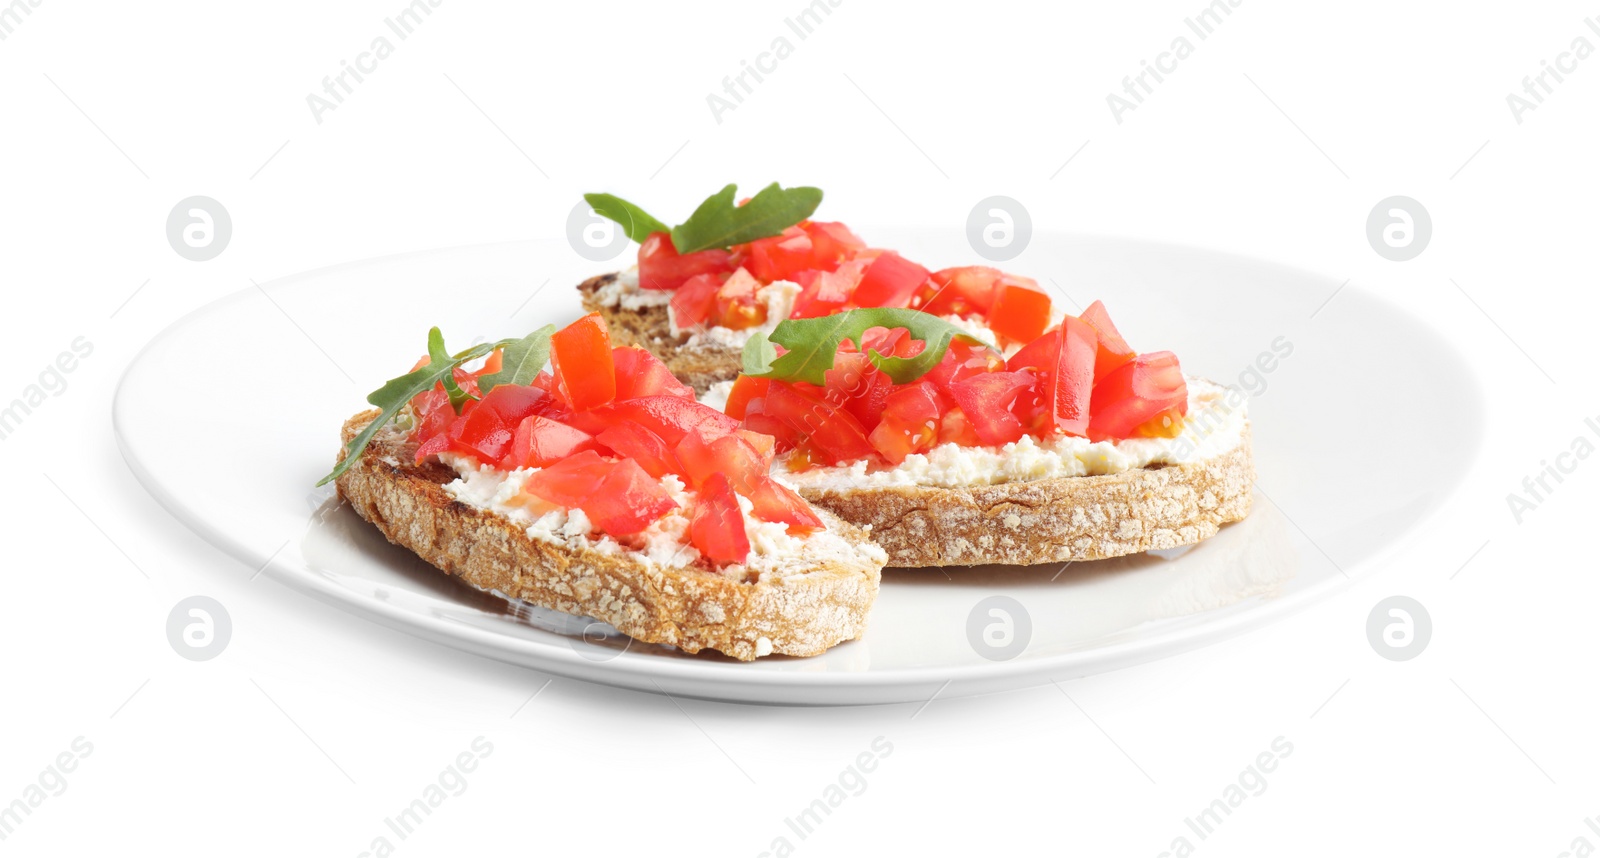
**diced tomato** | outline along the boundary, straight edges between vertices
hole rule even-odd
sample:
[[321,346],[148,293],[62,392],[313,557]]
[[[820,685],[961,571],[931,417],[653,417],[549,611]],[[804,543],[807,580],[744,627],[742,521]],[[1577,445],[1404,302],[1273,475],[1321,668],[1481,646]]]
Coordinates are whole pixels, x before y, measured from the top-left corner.
[[1136,437],[1147,437],[1174,438],[1182,434],[1187,406],[1187,401],[1180,407],[1172,407],[1164,410],[1151,419],[1137,427],[1132,434]]
[[513,433],[495,411],[481,406],[480,402],[469,402],[464,408],[460,417],[451,423],[445,434],[449,439],[449,450],[474,455],[480,462],[493,463],[499,461],[513,440]]
[[675,447],[691,429],[698,429],[706,436],[714,438],[734,432],[740,426],[738,421],[715,409],[680,397],[659,395],[638,398],[618,403],[616,407],[617,418],[638,423],[658,436],[669,446]]
[[753,377],[741,374],[737,377],[732,386],[724,409],[725,413],[737,420],[744,420],[749,402],[766,396],[770,379]]
[[923,378],[946,392],[953,383],[976,375],[1005,368],[1005,361],[996,353],[985,347],[953,339],[940,363],[927,373]]
[[804,392],[802,388],[790,383],[775,382],[770,385],[765,402],[765,411],[791,428],[799,440],[806,442],[827,461],[833,464],[870,457],[874,451],[860,422],[846,410]]
[[646,428],[635,423],[624,421],[617,421],[594,437],[597,442],[622,457],[636,461],[653,477],[659,478],[669,473],[677,473],[681,467],[670,449],[662,439]]
[[776,452],[776,440],[773,436],[742,428],[736,430],[736,434],[747,442],[761,457],[765,466],[770,468]]
[[778,452],[790,452],[800,443],[801,436],[787,424],[768,414],[757,410],[752,406],[743,420],[743,425],[750,431],[773,437]]
[[765,521],[783,523],[789,525],[789,533],[796,534],[822,529],[824,524],[813,508],[798,494],[770,476],[761,476],[755,480],[754,484],[746,494],[753,504],[752,514]]
[[551,356],[555,377],[562,390],[566,402],[576,411],[583,411],[611,402],[616,395],[616,381],[609,332],[599,313],[590,313],[552,335]]
[[937,442],[940,419],[940,411],[936,393],[930,384],[914,383],[896,389],[887,396],[881,418],[868,437],[870,443],[889,463],[899,465],[909,454],[925,452]]
[[928,280],[930,275],[927,269],[892,252],[882,252],[866,267],[851,299],[853,304],[860,307],[887,307],[896,308],[909,307],[913,297]]
[[430,457],[449,451],[450,439],[447,432],[439,432],[419,445],[415,455],[415,463],[420,464]]
[[1096,382],[1134,358],[1135,352],[1125,341],[1112,322],[1102,302],[1097,300],[1079,316],[1085,322],[1092,326],[1098,335],[1097,353],[1094,375]]
[[867,354],[860,352],[841,352],[836,357],[832,368],[824,372],[826,397],[829,402],[843,407],[865,427],[874,426],[883,408],[884,402],[894,385],[891,379],[873,364]]
[[1056,432],[1077,436],[1086,435],[1089,425],[1096,338],[1094,329],[1078,318],[1065,317],[1062,325],[1049,331],[1023,348],[1006,363],[1011,371],[1034,370],[1036,381],[1025,400],[1019,400],[1017,411],[1029,431],[1044,435]]
[[779,235],[753,241],[742,247],[745,265],[760,283],[765,284],[781,280],[790,280],[801,271],[819,267],[813,261],[813,245],[811,235],[797,226],[790,226]]
[[964,411],[959,406],[950,406],[945,408],[941,416],[938,440],[939,444],[953,443],[963,446],[980,446],[982,442]]
[[724,475],[738,491],[748,493],[755,480],[767,474],[771,462],[737,433],[707,440],[700,433],[690,431],[674,450],[691,487],[699,488],[714,474]]
[[1010,410],[1019,393],[1029,388],[1034,383],[1031,372],[998,371],[979,374],[952,384],[951,391],[981,442],[990,445],[1001,445],[1018,440],[1026,431],[1022,423]]
[[843,224],[835,222],[808,222],[801,223],[800,227],[809,235],[812,245],[812,268],[827,271],[833,270],[865,248],[865,243]]
[[411,400],[412,409],[417,419],[415,433],[419,440],[425,441],[444,431],[457,416],[448,403],[448,396],[441,387],[436,388],[418,395]]
[[864,332],[861,338],[861,351],[865,353],[876,352],[883,356],[904,358],[911,357],[921,353],[926,345],[923,341],[913,338],[905,328],[895,328],[873,327]]
[[1000,337],[1015,342],[1028,343],[1039,337],[1048,325],[1052,301],[1031,279],[1006,275],[996,284],[993,303],[988,313],[988,326]]
[[638,254],[639,282],[642,289],[667,290],[677,289],[691,278],[702,274],[731,272],[733,268],[728,250],[714,249],[679,255],[667,233],[652,233],[642,244]]
[[533,473],[524,484],[525,491],[559,506],[580,509],[585,499],[593,496],[616,463],[600,456],[597,452],[591,450],[581,452]]
[[724,475],[714,474],[703,486],[691,518],[690,541],[713,564],[743,563],[747,559],[750,549],[742,512],[729,480]]
[[695,395],[693,389],[679,381],[661,361],[645,349],[634,347],[614,347],[612,353],[616,376],[616,397],[618,401],[656,395],[669,395],[692,399]]
[[503,358],[502,349],[495,349],[485,360],[484,365],[474,374],[479,376],[492,374],[500,372],[503,366]]
[[828,315],[845,309],[850,303],[866,268],[870,263],[862,261],[854,261],[841,264],[835,271],[804,271],[797,274],[795,280],[802,288],[796,299],[791,315],[795,318],[813,318]]
[[596,436],[619,421],[614,403],[585,411],[574,412],[567,408],[554,409],[543,415]]
[[671,318],[673,325],[678,329],[690,329],[713,321],[717,305],[717,294],[725,275],[708,273],[691,277],[679,287],[670,300]]
[[1003,273],[996,269],[983,266],[969,266],[945,269],[932,274],[918,309],[940,316],[953,315],[987,314],[992,305],[995,287]]
[[614,537],[628,536],[639,532],[677,506],[660,483],[635,461],[626,459],[615,463],[593,493],[578,505],[597,528]]
[[1120,439],[1130,437],[1138,427],[1170,410],[1181,416],[1187,413],[1187,388],[1178,360],[1171,352],[1164,351],[1140,355],[1110,373],[1094,386],[1088,435],[1091,440]]
[[596,449],[595,437],[588,433],[546,417],[534,414],[523,419],[515,431],[511,445],[499,462],[500,469],[509,470],[521,468],[545,467],[581,451]]
[[738,330],[761,325],[766,321],[767,308],[755,295],[761,285],[745,268],[739,268],[719,288],[715,300],[718,324],[731,329]]
[[536,387],[506,384],[502,384],[495,387],[482,397],[481,407],[490,409],[499,415],[507,427],[516,426],[525,418],[530,415],[547,411],[554,405],[553,399],[547,391]]

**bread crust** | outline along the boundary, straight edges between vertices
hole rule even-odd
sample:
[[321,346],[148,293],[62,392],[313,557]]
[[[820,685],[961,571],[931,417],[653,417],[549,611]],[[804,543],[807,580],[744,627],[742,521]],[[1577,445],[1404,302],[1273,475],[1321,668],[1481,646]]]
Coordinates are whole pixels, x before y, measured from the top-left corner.
[[[508,518],[461,503],[443,489],[457,474],[437,462],[415,465],[415,446],[402,431],[384,430],[336,481],[339,495],[393,543],[409,549],[439,569],[474,586],[562,612],[599,619],[640,641],[672,645],[691,653],[710,648],[745,662],[770,653],[807,657],[864,634],[869,611],[878,591],[882,564],[864,557],[821,565],[801,560],[791,573],[746,583],[700,567],[671,568],[650,564],[636,555],[610,553],[535,539]],[[341,436],[346,443],[380,413],[371,409],[346,421]],[[861,531],[828,515],[829,525],[855,546],[867,540]]]
[[869,527],[873,539],[889,554],[889,566],[913,568],[994,564],[1023,565],[1102,559],[1193,544],[1215,535],[1223,524],[1242,520],[1251,510],[1254,475],[1248,423],[1237,446],[1222,455],[1190,463],[1138,469],[1110,475],[1064,477],[968,487],[880,487],[842,490],[802,488],[800,493],[813,503],[858,526]]
[[643,308],[632,310],[600,304],[596,293],[619,275],[612,273],[589,278],[578,286],[583,305],[588,312],[599,312],[609,328],[614,344],[643,347],[661,360],[678,379],[702,395],[713,384],[734,379],[742,368],[742,351],[710,343],[698,343],[693,347],[687,346],[691,335],[672,332],[668,309],[664,306]]

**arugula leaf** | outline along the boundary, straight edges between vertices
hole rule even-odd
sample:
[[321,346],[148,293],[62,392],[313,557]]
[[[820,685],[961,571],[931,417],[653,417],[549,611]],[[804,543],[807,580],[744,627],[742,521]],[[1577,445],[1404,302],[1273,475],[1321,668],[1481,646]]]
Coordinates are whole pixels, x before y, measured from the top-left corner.
[[551,338],[556,330],[555,325],[546,325],[525,337],[506,346],[502,356],[502,368],[499,372],[480,376],[478,380],[479,390],[485,394],[495,387],[503,384],[524,385],[530,384],[547,363],[551,345]]
[[782,188],[776,182],[759,192],[744,206],[735,205],[736,185],[730,184],[704,201],[687,220],[673,229],[671,235],[674,247],[680,255],[713,248],[723,248],[779,234],[785,229],[810,216],[820,204],[823,194],[820,189],[810,187]]
[[[916,310],[893,308],[863,308],[817,318],[784,320],[769,334],[757,334],[748,341],[743,352],[743,372],[747,375],[787,381],[803,381],[819,385],[825,384],[824,372],[832,368],[839,345],[847,338],[861,348],[861,336],[873,327],[904,328],[914,338],[924,342],[924,349],[916,356],[904,358],[883,355],[875,350],[868,352],[868,359],[897,384],[909,383],[923,376],[941,361],[954,338],[993,350],[993,346],[971,335],[942,318]],[[787,349],[783,356],[777,356],[775,344]]]
[[610,194],[592,193],[583,196],[596,213],[616,222],[622,226],[631,240],[641,244],[654,232],[668,233],[672,231],[669,227],[634,204]]
[[[520,341],[510,339],[476,345],[453,355],[445,353],[441,331],[436,327],[430,330],[428,337],[429,364],[390,380],[367,396],[368,403],[381,409],[380,415],[346,445],[346,455],[316,486],[322,486],[337,478],[356,462],[377,432],[388,423],[417,395],[433,389],[436,384],[443,383],[448,393],[453,388],[460,396],[461,404],[472,397],[454,381],[453,371],[464,364],[487,355],[496,349],[511,347],[553,329],[548,327]],[[450,401],[459,413],[460,408],[453,393]]]
[[[439,328],[435,327],[430,330],[428,337],[428,351],[430,358],[429,367],[449,363],[452,359],[445,349],[442,334]],[[445,373],[440,380],[448,396],[452,408],[459,414],[466,401],[472,397],[456,382],[452,373]]]

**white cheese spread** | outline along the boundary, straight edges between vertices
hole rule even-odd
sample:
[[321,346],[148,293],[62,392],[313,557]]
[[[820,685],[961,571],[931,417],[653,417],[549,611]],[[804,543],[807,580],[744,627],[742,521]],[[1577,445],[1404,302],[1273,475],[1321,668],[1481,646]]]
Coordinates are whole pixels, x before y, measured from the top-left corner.
[[[477,509],[490,511],[524,528],[529,538],[613,554],[629,554],[648,565],[679,569],[700,563],[701,553],[689,543],[688,531],[696,497],[676,475],[668,474],[659,482],[678,506],[624,543],[593,528],[586,515],[579,509],[560,509],[523,491],[525,483],[539,469],[527,468],[506,472],[463,455],[442,454],[439,459],[460,476],[443,487],[453,498]],[[750,500],[738,497],[751,550],[745,564],[726,566],[717,571],[736,580],[753,571],[761,580],[770,576],[788,577],[833,561],[869,560],[886,563],[886,555],[874,544],[853,545],[834,532],[824,529],[799,538],[788,533],[786,525],[755,518]]]

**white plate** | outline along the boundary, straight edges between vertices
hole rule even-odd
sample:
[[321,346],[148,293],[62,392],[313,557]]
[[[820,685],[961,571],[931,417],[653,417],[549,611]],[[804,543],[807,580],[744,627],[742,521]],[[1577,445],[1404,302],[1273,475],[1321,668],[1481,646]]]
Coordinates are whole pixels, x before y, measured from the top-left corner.
[[[320,270],[239,292],[190,314],[157,337],[130,366],[117,393],[113,418],[124,457],[143,484],[169,511],[216,546],[283,583],[388,625],[473,652],[560,675],[649,691],[744,702],[834,704],[916,701],[1020,687],[1111,669],[1193,648],[1256,626],[1337,589],[1442,503],[1479,448],[1483,407],[1477,384],[1450,348],[1415,319],[1359,289],[1336,281],[1280,266],[1193,249],[1103,238],[1040,234],[1006,269],[1064,287],[1067,306],[1101,297],[1136,348],[1175,350],[1187,371],[1234,384],[1277,341],[1293,351],[1248,386],[1259,482],[1253,516],[1187,552],[1047,568],[888,572],[866,636],[813,659],[769,658],[748,664],[600,635],[584,620],[476,592],[389,543],[314,484],[331,464],[341,420],[364,407],[363,395],[422,354],[427,327],[441,325],[452,348],[571,320],[580,312],[573,285],[606,266],[582,261],[562,244],[528,243],[428,252]],[[966,630],[977,603],[998,593],[1020,602],[1032,627],[1025,650],[1006,661],[985,658]],[[935,267],[971,261],[961,233],[868,229],[867,236]],[[1405,456],[1380,455],[1409,433],[1429,435],[1429,445],[1404,445]],[[1381,468],[1382,492],[1373,492],[1374,468]],[[1386,383],[1403,366],[1404,383]]]

